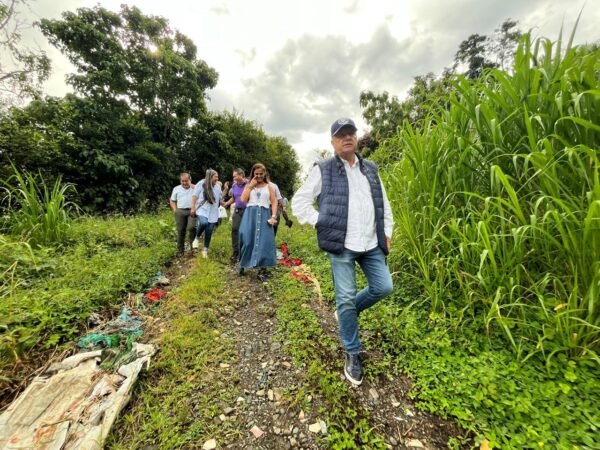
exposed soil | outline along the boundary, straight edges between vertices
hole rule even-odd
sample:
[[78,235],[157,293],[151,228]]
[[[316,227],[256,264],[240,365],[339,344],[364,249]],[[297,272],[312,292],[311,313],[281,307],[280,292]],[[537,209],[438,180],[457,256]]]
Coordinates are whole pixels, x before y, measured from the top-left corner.
[[[318,431],[311,431],[322,419],[317,413],[323,405],[319,398],[310,399],[310,406],[305,412],[295,398],[303,384],[305,368],[294,366],[282,343],[274,340],[278,325],[275,300],[269,294],[266,282],[259,279],[255,271],[250,271],[244,276],[239,276],[232,266],[222,272],[227,276],[232,298],[220,317],[225,332],[221,336],[235,340],[239,358],[221,365],[221,369],[237,374],[238,388],[241,393],[234,405],[221,405],[224,413],[214,420],[219,423],[233,421],[238,429],[246,430],[236,442],[225,447],[232,449],[325,449],[323,438],[327,433],[325,422],[321,423]],[[411,388],[410,378],[402,377],[393,378],[379,377],[372,382],[365,379],[361,386],[351,388],[360,407],[369,412],[371,426],[378,435],[384,436],[388,448],[403,448],[445,449],[449,437],[463,434],[455,424],[416,410],[406,394]],[[339,342],[337,325],[331,306],[323,302],[314,301],[310,304],[320,321],[323,330]],[[188,257],[174,260],[164,271],[171,282],[170,289],[184,281],[195,264]],[[72,346],[59,352],[37,354],[36,361],[47,355],[47,363],[36,371],[32,362],[28,367],[26,382],[49,364],[62,359],[68,353],[74,351]],[[147,315],[144,341],[162,332],[164,324]],[[327,356],[326,364],[343,378],[341,342],[338,352]],[[0,406],[6,406],[26,384],[24,380],[23,384],[3,393]],[[364,363],[365,371],[369,371],[369,363],[381,359],[382,355],[370,353]],[[107,320],[112,313],[107,312],[103,318]],[[198,443],[199,449],[205,443]]]
[[[228,448],[279,449],[296,448],[313,449],[324,448],[321,437],[326,431],[311,432],[308,427],[319,422],[318,412],[321,405],[318,398],[312,399],[311,411],[303,411],[292,402],[304,378],[304,368],[295,367],[284,352],[281,343],[274,340],[277,327],[276,306],[262,282],[252,273],[240,278],[230,269],[232,292],[239,292],[240,298],[235,300],[235,306],[222,317],[228,336],[235,339],[240,357],[229,369],[240,374],[240,389],[243,393],[235,405],[224,406],[225,413],[221,419],[238,421],[248,432]],[[405,377],[393,378],[380,377],[371,383],[366,378],[359,387],[351,386],[361,407],[368,411],[372,421],[371,425],[379,435],[383,435],[389,448],[411,448],[446,449],[449,437],[462,434],[455,424],[416,410],[406,395],[410,388],[410,380]],[[310,304],[319,318],[324,331],[337,339],[337,325],[330,305],[316,301]],[[326,363],[340,372],[340,378],[344,378],[341,371],[343,354],[341,350]],[[365,359],[365,371],[369,369],[369,361],[376,361],[382,355],[372,354]],[[250,430],[256,426],[263,434],[256,438]]]

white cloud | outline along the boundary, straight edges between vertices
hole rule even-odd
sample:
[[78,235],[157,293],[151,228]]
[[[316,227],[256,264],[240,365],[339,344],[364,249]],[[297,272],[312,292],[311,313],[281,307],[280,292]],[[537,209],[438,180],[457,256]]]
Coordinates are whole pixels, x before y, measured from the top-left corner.
[[228,6],[225,4],[220,4],[218,5],[213,6],[209,9],[217,15],[228,15],[230,12]]
[[[556,39],[562,22],[568,36],[583,3],[554,0],[505,0],[498,2],[475,0],[417,0],[398,2],[386,0],[309,0],[299,3],[265,0],[251,2],[239,0],[199,2],[187,0],[128,0],[127,4],[138,6],[143,13],[167,17],[171,26],[192,38],[198,48],[198,56],[219,72],[219,85],[209,93],[212,110],[234,109],[263,125],[269,134],[283,134],[300,153],[300,159],[306,162],[315,148],[329,148],[328,125],[339,116],[352,116],[363,129],[358,101],[361,90],[387,91],[401,97],[411,84],[413,76],[432,72],[439,74],[444,67],[450,65],[459,43],[473,33],[489,34],[507,18],[518,20],[521,29],[534,28],[534,33]],[[122,0],[39,0],[32,4],[29,14],[35,21],[42,17],[58,18],[63,10],[99,5],[118,12]],[[600,21],[600,0],[587,0],[575,43],[598,41],[597,25]],[[71,70],[69,63],[38,34],[36,39],[47,49],[54,62],[54,75],[46,86],[48,93],[62,96],[66,90],[63,77]]]

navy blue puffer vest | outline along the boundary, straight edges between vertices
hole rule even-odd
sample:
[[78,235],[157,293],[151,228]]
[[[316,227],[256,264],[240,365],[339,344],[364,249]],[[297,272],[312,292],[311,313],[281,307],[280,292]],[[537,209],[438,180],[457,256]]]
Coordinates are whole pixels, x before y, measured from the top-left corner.
[[[330,253],[339,254],[343,252],[347,228],[348,216],[349,191],[347,175],[341,157],[336,156],[318,163],[321,172],[322,180],[321,192],[317,199],[319,210],[318,220],[316,225],[318,244],[320,248]],[[372,162],[364,159],[356,155],[359,160],[361,173],[366,176],[370,186],[374,207],[378,245],[387,256],[388,253],[387,245],[384,231],[384,216],[383,195],[376,165]]]

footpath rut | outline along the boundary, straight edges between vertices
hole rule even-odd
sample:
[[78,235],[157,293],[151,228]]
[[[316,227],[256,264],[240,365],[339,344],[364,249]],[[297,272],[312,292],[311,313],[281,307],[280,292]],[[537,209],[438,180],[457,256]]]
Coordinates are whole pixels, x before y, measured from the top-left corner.
[[[219,338],[233,340],[236,354],[219,362],[217,372],[207,379],[215,381],[214,389],[231,390],[232,383],[239,394],[234,402],[220,402],[217,406],[218,412],[212,419],[216,430],[222,430],[195,444],[192,448],[265,449],[316,449],[331,448],[326,414],[327,404],[307,383],[306,376],[307,366],[301,361],[295,361],[286,350],[289,344],[288,337],[278,332],[280,326],[277,314],[281,301],[272,290],[273,280],[261,281],[252,270],[244,276],[238,276],[233,267],[224,265],[222,272],[228,286],[228,298],[218,318],[223,330]],[[410,388],[410,379],[380,375],[369,381],[366,376],[362,385],[358,387],[348,385],[350,398],[357,410],[365,412],[370,429],[384,439],[384,447],[396,449],[446,449],[449,437],[461,435],[460,430],[452,423],[418,411],[406,395]],[[304,303],[299,307],[311,309],[317,318],[323,333],[338,344],[336,350],[326,346],[319,349],[324,370],[343,381],[342,366],[343,355],[331,304],[318,301],[315,292],[314,301]],[[365,370],[369,372],[369,365],[384,356],[371,351],[365,362]],[[171,276],[185,282],[180,263],[173,266]],[[289,268],[280,267],[274,270],[273,277],[289,277]],[[298,281],[298,289],[311,289]],[[211,385],[202,387],[211,391]],[[198,267],[204,262],[199,259]],[[359,446],[351,448],[372,448]]]

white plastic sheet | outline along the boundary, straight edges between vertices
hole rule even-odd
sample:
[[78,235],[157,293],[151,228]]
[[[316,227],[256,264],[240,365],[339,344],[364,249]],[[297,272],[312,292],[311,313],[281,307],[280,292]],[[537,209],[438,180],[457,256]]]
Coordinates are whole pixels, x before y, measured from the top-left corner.
[[23,449],[45,450],[102,449],[105,441],[118,415],[129,400],[134,385],[142,368],[149,365],[151,356],[156,352],[154,346],[134,343],[132,351],[136,359],[118,369],[117,373],[108,373],[99,367],[101,351],[96,351],[78,354],[65,359],[62,363],[53,365],[44,375],[35,378],[27,388],[0,416],[0,449],[6,450]]

